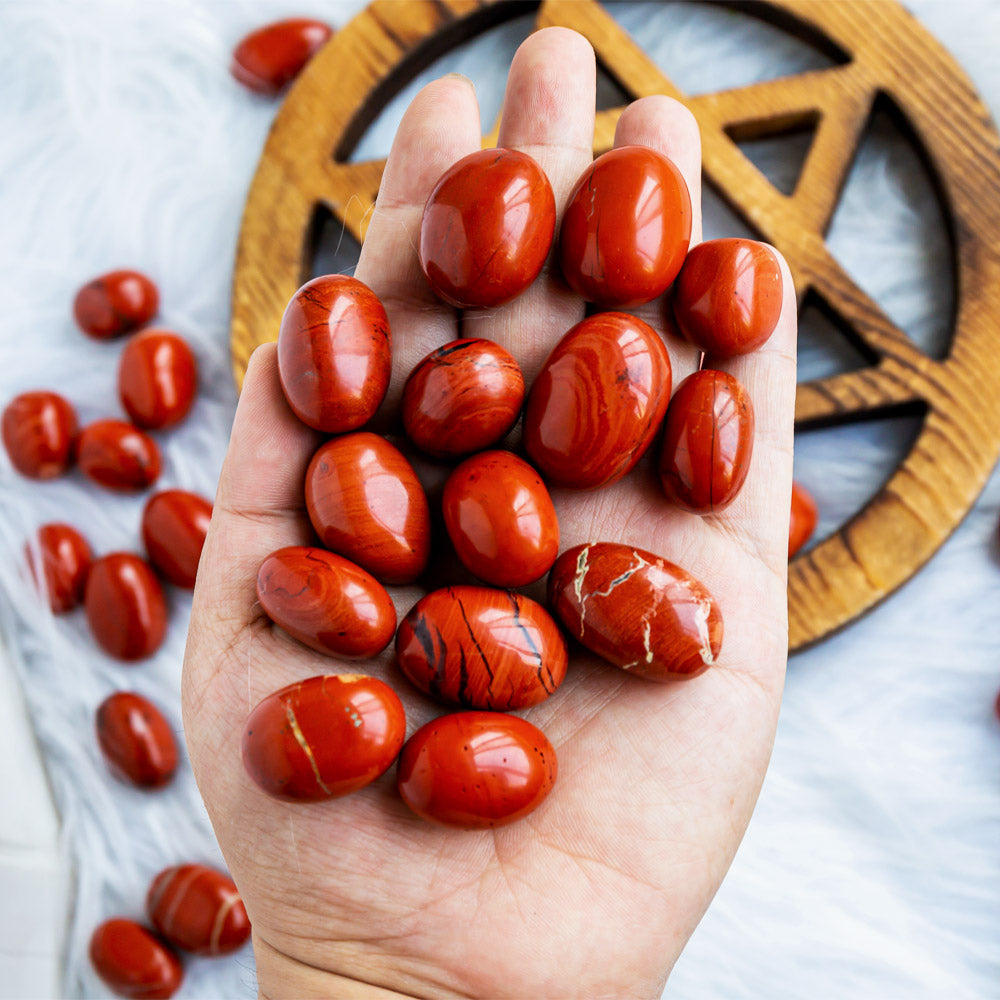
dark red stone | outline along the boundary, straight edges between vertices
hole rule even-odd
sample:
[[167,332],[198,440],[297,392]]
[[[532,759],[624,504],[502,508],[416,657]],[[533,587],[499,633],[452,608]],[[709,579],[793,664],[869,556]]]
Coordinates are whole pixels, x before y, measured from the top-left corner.
[[118,777],[139,787],[156,788],[167,784],[174,775],[179,757],[173,729],[158,708],[147,699],[133,692],[119,691],[108,697],[98,708],[96,714],[96,729],[99,746],[113,773]]
[[[86,580],[92,563],[92,551],[86,539],[72,526],[62,523],[50,523],[40,527],[37,536],[44,587],[52,612],[56,614],[68,612],[82,602]],[[39,575],[33,563],[31,550],[27,548],[28,559],[37,580]]]
[[93,967],[105,984],[120,997],[153,1000],[172,997],[179,987],[183,978],[183,970],[180,960],[173,950],[151,932],[134,921],[122,918],[114,918],[101,924],[94,932],[91,938],[89,952]]
[[85,610],[92,633],[100,646],[109,655],[125,661],[139,660],[151,655],[159,648],[166,633],[167,609],[162,589],[149,564],[139,556],[131,553],[118,552],[103,556],[92,564],[85,590]]
[[141,529],[145,548],[151,562],[166,579],[177,586],[189,589],[194,587],[199,562],[212,515],[212,503],[200,496],[188,491],[173,489],[159,492],[150,497],[143,510]]
[[300,73],[310,59],[333,34],[333,29],[323,22],[305,18],[291,18],[272,23],[255,30],[243,38],[235,48],[230,70],[234,78],[254,92],[269,95],[277,94]]
[[2,420],[2,435],[5,448],[15,469],[26,477],[43,480],[57,477],[67,470],[73,459],[73,447],[77,429],[77,421],[75,411],[69,402],[59,394],[47,391],[31,391],[15,397],[4,410]]
[[75,320],[81,329],[91,337],[101,340],[112,339],[133,331],[150,322],[157,312],[159,301],[157,288],[153,281],[143,274],[133,270],[117,270],[97,277],[81,288],[74,299],[73,310]]
[[93,422],[82,429],[77,439],[76,453],[78,466],[92,481],[111,489],[122,492],[143,491],[155,482],[161,472],[161,455],[156,442],[143,431],[131,424],[122,421],[106,419]]
[[197,366],[193,353],[185,340],[175,333],[160,329],[147,329],[131,338],[125,346],[120,359],[118,373],[118,392],[124,408],[135,425],[148,429],[159,429],[175,425],[187,415],[194,400],[197,386]]

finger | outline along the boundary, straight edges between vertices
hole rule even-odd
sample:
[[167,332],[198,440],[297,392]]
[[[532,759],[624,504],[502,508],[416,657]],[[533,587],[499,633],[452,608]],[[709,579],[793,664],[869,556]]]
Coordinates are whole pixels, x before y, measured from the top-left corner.
[[378,195],[355,275],[377,294],[385,306],[393,336],[393,375],[386,401],[389,412],[394,412],[406,376],[430,350],[458,336],[455,310],[434,296],[420,268],[418,253],[420,223],[425,202],[442,173],[456,161],[481,147],[479,110],[472,84],[466,77],[451,75],[431,82],[420,91],[408,107],[399,126],[384,171]]
[[[615,146],[639,145],[656,150],[666,156],[678,167],[687,185],[691,200],[692,216],[691,247],[701,241],[702,230],[701,181],[701,142],[697,124],[692,114],[684,105],[670,97],[656,95],[637,100],[623,111],[616,129]],[[679,335],[670,317],[668,294],[630,311],[664,333],[672,364],[674,386],[698,368],[700,351]]]
[[[591,161],[595,112],[596,71],[593,50],[586,38],[569,29],[554,27],[535,32],[519,48],[512,62],[507,82],[497,146],[517,149],[531,155],[543,169],[552,185],[557,210],[556,233],[562,209],[576,180]],[[492,310],[465,313],[464,335],[483,337],[500,343],[517,358],[529,383],[556,341],[583,316],[583,305],[551,271],[551,258],[538,280],[513,302]]]

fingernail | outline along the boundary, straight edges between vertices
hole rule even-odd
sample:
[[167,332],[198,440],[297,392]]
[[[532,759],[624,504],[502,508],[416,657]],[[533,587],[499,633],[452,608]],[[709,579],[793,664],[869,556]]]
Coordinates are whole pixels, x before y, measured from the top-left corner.
[[455,72],[451,72],[445,75],[445,78],[457,79],[463,81],[475,92],[475,85],[471,79],[463,74]]

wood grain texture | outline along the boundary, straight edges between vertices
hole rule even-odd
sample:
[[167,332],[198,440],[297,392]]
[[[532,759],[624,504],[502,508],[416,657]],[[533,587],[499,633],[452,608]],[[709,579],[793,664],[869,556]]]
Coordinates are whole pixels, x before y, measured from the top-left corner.
[[[596,0],[546,0],[538,10],[537,24],[570,26],[589,37],[603,67],[631,97],[666,93],[687,103],[702,129],[705,178],[762,237],[779,248],[790,263],[800,303],[807,293],[840,316],[874,363],[869,367],[798,385],[797,426],[837,423],[905,409],[925,415],[912,449],[875,497],[840,530],[791,563],[789,583],[790,648],[798,649],[843,626],[900,586],[929,559],[973,504],[1000,452],[1000,368],[991,362],[998,345],[995,318],[1000,312],[1000,138],[969,80],[944,49],[902,6],[890,0],[770,0],[745,9],[841,56],[837,66],[695,97],[682,94]],[[240,383],[253,347],[276,338],[283,306],[308,275],[311,221],[318,206],[327,207],[361,241],[385,162],[341,163],[364,129],[399,87],[442,52],[524,9],[522,5],[466,0],[376,0],[345,27],[314,59],[290,93],[275,121],[248,198],[236,259],[231,337],[235,375]],[[953,337],[948,355],[939,361],[926,355],[846,273],[824,240],[875,100],[890,100],[915,139],[942,199],[957,281]],[[736,142],[804,127],[815,126],[815,137],[792,195],[777,190],[740,150]],[[610,148],[620,108],[597,114],[594,153]]]

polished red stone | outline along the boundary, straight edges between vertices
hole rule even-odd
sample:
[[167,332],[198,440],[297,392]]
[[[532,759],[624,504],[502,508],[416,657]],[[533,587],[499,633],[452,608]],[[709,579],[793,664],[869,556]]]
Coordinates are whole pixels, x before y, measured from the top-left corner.
[[79,467],[89,478],[100,485],[121,492],[131,492],[144,490],[155,482],[161,472],[161,455],[156,442],[144,432],[132,424],[117,420],[105,419],[89,424],[80,431],[76,445],[76,456]]
[[434,591],[421,598],[400,624],[396,639],[397,664],[418,689],[445,702],[471,708],[511,711],[535,705],[552,694],[565,678],[568,660],[566,644],[556,623],[540,604],[514,592],[481,587],[457,586]]
[[671,391],[671,363],[665,346],[657,332],[640,319],[627,314],[613,312],[595,314],[573,327],[556,345],[530,389],[523,419],[524,447],[533,463],[553,485],[587,489],[608,485],[623,477],[634,467],[653,440],[665,414]]
[[94,932],[90,940],[89,953],[93,967],[105,984],[119,997],[153,1000],[172,997],[183,980],[183,970],[180,960],[174,951],[151,932],[134,921],[122,918],[114,918],[101,924]]
[[200,955],[216,956],[229,953],[241,947],[250,936],[251,926],[246,910],[235,884],[227,875],[202,864],[183,864],[165,869],[156,876],[148,891],[146,905],[148,915],[153,926],[175,947]]
[[515,298],[532,284],[546,261],[554,234],[556,208],[552,188],[542,168],[526,152],[492,147],[468,155],[449,168],[436,184],[425,205],[420,229],[419,260],[433,292],[450,304],[461,308],[498,306]]
[[547,489],[535,469],[510,451],[487,451],[472,455],[451,472],[444,487],[442,506],[445,525],[457,554],[463,565],[479,578],[497,587],[519,587],[534,582],[548,571],[558,554],[559,528],[557,516]]
[[15,469],[26,477],[45,480],[60,476],[73,461],[73,447],[77,426],[75,410],[67,400],[57,393],[46,391],[30,391],[15,397],[4,410],[2,418],[2,438],[10,460]]
[[373,677],[346,674],[315,676],[280,689],[260,702],[248,717],[242,740],[242,759],[248,774],[267,794],[289,801],[316,801],[350,794],[375,780],[393,763],[405,739],[405,715],[400,699],[387,684]]
[[158,708],[147,699],[133,692],[119,691],[108,697],[98,708],[96,714],[96,731],[99,746],[112,772],[118,777],[139,787],[156,788],[167,784],[174,775],[179,757],[173,729]]
[[309,464],[305,481],[305,497],[310,520],[323,545],[365,569],[382,583],[401,584],[413,582],[426,568],[430,552],[430,513],[425,493],[413,469],[399,450],[382,437],[365,431],[332,439],[320,447]]
[[147,658],[158,649],[166,633],[167,615],[166,602],[160,584],[148,563],[133,553],[118,552],[105,555],[93,563],[87,581],[84,600],[87,619],[94,637],[107,654],[122,660],[131,661]]
[[782,277],[777,257],[769,247],[756,241],[739,238],[709,240],[692,248],[677,279],[672,296],[674,315],[683,335],[714,360],[745,354],[762,346],[775,330],[781,311],[783,295]]
[[141,528],[145,549],[152,564],[170,583],[189,589],[194,587],[199,562],[212,515],[213,506],[209,501],[192,492],[176,489],[159,491],[149,498],[143,510]]
[[235,79],[257,93],[273,95],[278,93],[299,74],[311,58],[333,34],[333,29],[323,22],[304,18],[290,18],[266,25],[245,36],[234,49],[230,71]]
[[603,659],[638,676],[657,681],[684,679],[698,675],[717,661],[723,637],[723,622],[717,603],[705,587],[684,570],[656,555],[618,543],[594,543],[570,548],[558,558],[548,580],[549,606],[574,639]]
[[102,340],[112,339],[135,330],[151,321],[160,305],[156,284],[142,273],[131,270],[117,270],[97,277],[81,288],[74,299],[73,310],[75,320],[81,329],[91,337]]
[[[68,612],[80,604],[83,599],[84,588],[93,558],[91,549],[85,538],[72,526],[62,523],[50,523],[40,527],[37,534],[37,540],[45,592],[52,612],[56,614]],[[39,574],[33,562],[29,546],[26,554],[37,581]]]
[[664,293],[679,272],[689,247],[692,225],[691,199],[684,177],[670,159],[655,150],[635,145],[615,148],[598,157],[586,170],[572,191],[563,216],[559,240],[559,262],[565,280],[580,296],[605,308],[629,308],[649,301]]
[[431,822],[459,828],[476,829],[500,827],[524,817],[538,807],[551,791],[557,776],[557,758],[551,743],[539,729],[520,717],[490,712],[462,712],[440,717],[420,728],[405,744],[397,767],[397,787],[404,802],[418,815]]
[[197,384],[197,367],[194,355],[186,341],[177,334],[161,329],[147,329],[131,338],[124,347],[118,367],[118,393],[124,408],[135,425],[148,429],[159,429],[175,425],[187,415],[194,400]]
[[808,491],[800,484],[794,481],[792,485],[788,548],[789,560],[808,542],[815,530],[818,520],[818,510],[814,499]]
[[668,406],[658,465],[661,484],[667,498],[680,507],[699,514],[716,513],[726,508],[740,491],[749,469],[754,439],[754,413],[749,397],[741,383],[729,373],[706,369],[692,374],[681,383]]
[[264,559],[257,576],[257,593],[262,608],[269,618],[296,639],[313,649],[329,655],[351,658],[375,657],[392,639],[396,625],[395,607],[383,586],[370,574],[353,563],[327,550],[304,546],[293,546],[278,550]]
[[522,406],[525,389],[523,376],[517,363],[507,351],[491,341],[473,338],[453,341],[437,349],[420,362],[407,380],[402,397],[402,419],[407,435],[424,452],[436,458],[447,459],[483,450],[499,442],[515,425]]
[[278,362],[280,383],[290,406],[303,423],[331,435],[353,430],[366,423],[375,414],[388,388],[391,371],[391,339],[388,319],[380,300],[366,285],[349,276],[327,275],[312,279],[295,293],[284,312],[278,336]]

